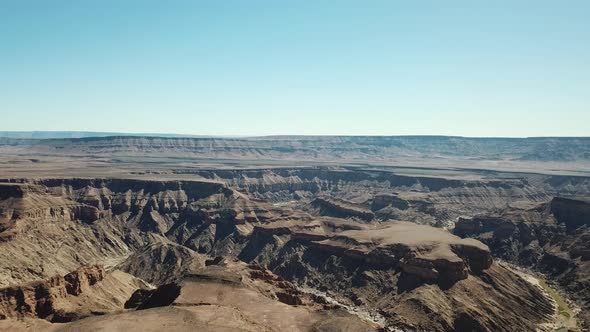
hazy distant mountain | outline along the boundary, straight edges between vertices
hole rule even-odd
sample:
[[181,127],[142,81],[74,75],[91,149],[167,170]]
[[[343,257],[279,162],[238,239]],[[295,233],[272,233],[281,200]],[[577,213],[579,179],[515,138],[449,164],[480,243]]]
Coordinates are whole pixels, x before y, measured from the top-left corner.
[[0,137],[12,138],[35,139],[49,139],[72,138],[104,137],[121,136],[139,136],[162,137],[191,137],[195,138],[204,137],[211,137],[213,136],[201,135],[193,135],[150,133],[128,133],[106,132],[78,131],[0,131]]

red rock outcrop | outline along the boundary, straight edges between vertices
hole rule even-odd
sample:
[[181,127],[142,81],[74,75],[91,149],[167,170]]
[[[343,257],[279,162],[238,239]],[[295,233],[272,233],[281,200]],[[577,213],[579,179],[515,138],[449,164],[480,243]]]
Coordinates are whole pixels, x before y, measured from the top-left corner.
[[395,222],[386,227],[341,232],[327,240],[311,242],[317,247],[353,258],[364,260],[366,264],[379,265],[382,269],[393,268],[400,268],[405,272],[427,280],[432,280],[442,284],[449,285],[466,278],[470,272],[478,273],[492,265],[492,259],[488,247],[478,241],[469,239],[462,239],[443,230],[432,227],[403,222]]
[[64,276],[57,276],[44,280],[0,289],[0,318],[4,319],[9,318],[17,318],[32,317],[47,318],[58,311],[56,303],[70,295],[77,296],[96,283],[103,280],[106,272],[102,266],[94,265],[92,266],[85,266]]

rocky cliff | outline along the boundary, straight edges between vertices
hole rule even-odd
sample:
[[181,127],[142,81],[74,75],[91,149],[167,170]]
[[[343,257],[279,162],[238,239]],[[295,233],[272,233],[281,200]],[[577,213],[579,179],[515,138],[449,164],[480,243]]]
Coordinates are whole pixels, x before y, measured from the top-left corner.
[[319,209],[320,214],[344,218],[354,218],[366,221],[372,221],[375,217],[374,213],[370,210],[362,205],[340,199],[335,199],[325,196],[321,196],[314,199],[311,204]]
[[[306,223],[285,222],[266,225],[255,228],[248,244],[239,255],[240,259],[261,264],[286,279],[324,292],[344,303],[378,313],[386,322],[386,326],[394,326],[409,330],[451,331],[463,328],[464,324],[471,329],[485,331],[531,330],[541,322],[550,321],[553,311],[552,303],[538,289],[505,268],[493,264],[489,249],[478,241],[460,239],[443,230],[411,223],[395,222],[384,225],[364,225],[353,222],[327,218]],[[484,308],[495,302],[496,313],[488,313]],[[504,319],[511,320],[510,328],[499,321]]]
[[555,197],[551,202],[526,210],[510,209],[498,215],[492,216],[479,216],[472,218],[459,220],[454,230],[455,235],[475,238],[487,244],[495,256],[540,271],[554,281],[584,308],[581,317],[586,326],[590,326],[590,317],[587,312],[590,308],[590,227],[589,210],[590,206],[588,202]]
[[197,330],[218,332],[225,331],[292,331],[296,332],[313,331],[323,332],[336,331],[365,332],[379,330],[379,325],[367,317],[348,312],[343,308],[336,305],[330,305],[324,298],[308,293],[301,292],[293,285],[261,267],[231,260],[224,260],[203,268],[191,271],[176,283],[163,285],[141,296],[136,292],[137,310],[127,312],[112,316],[108,315],[89,320],[81,320],[65,326],[69,331],[98,329],[126,331],[141,331],[148,323],[150,329],[161,330],[172,328],[179,331]]
[[0,319],[16,318],[21,319],[29,317],[40,318],[55,322],[65,322],[82,318],[89,315],[118,310],[122,309],[122,301],[127,298],[136,287],[143,286],[142,282],[128,275],[124,275],[119,272],[107,274],[102,266],[95,265],[81,267],[74,271],[63,276],[56,276],[46,279],[8,287],[0,289]]

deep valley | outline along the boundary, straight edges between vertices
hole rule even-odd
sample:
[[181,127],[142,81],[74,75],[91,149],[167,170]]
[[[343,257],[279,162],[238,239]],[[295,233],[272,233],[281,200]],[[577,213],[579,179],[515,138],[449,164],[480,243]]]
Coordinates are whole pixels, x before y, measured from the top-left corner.
[[[137,138],[102,138],[109,142],[107,150],[95,150],[91,139],[28,143],[23,141],[3,145],[0,196],[0,330],[59,331],[99,330],[132,331],[188,330],[221,331],[523,331],[585,330],[590,327],[590,178],[583,171],[588,159],[576,160],[548,153],[541,162],[529,154],[504,166],[484,169],[460,166],[468,156],[478,167],[491,164],[496,156],[477,155],[477,150],[457,149],[458,156],[443,151],[445,165],[408,164],[408,159],[396,166],[390,140],[368,147],[391,152],[382,160],[371,160],[349,147],[342,162],[331,151],[326,159],[316,154],[300,160],[281,157],[282,152],[248,140],[254,147],[226,150],[224,159],[195,151],[182,155],[187,145],[175,138],[165,139],[157,147],[137,145]],[[513,165],[526,162],[528,171],[515,172]],[[67,152],[39,149],[48,146],[64,146]],[[500,145],[497,150],[504,153],[513,147]],[[190,146],[202,145],[203,139],[194,139]],[[254,151],[264,157],[255,162]],[[427,151],[424,144],[412,149]]]

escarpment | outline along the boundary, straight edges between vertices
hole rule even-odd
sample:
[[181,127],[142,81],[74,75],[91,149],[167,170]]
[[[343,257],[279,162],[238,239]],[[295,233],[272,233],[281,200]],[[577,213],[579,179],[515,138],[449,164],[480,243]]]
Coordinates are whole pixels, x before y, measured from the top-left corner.
[[[511,328],[526,331],[543,322],[550,321],[553,313],[552,303],[543,295],[542,291],[511,272],[493,263],[489,249],[479,241],[458,238],[441,229],[404,222],[394,222],[379,226],[327,218],[297,225],[286,222],[255,227],[247,246],[240,253],[240,259],[265,266],[283,278],[304,286],[327,292],[333,297],[346,304],[378,312],[386,322],[385,326],[395,326],[410,330],[453,331],[456,323],[466,316],[482,325],[480,330],[489,331],[499,330],[508,331],[507,327],[498,322],[502,319],[513,321]],[[483,309],[495,302],[497,311],[491,314]],[[523,307],[521,302],[523,296],[531,302]],[[475,297],[466,294],[481,294]],[[471,290],[462,294],[460,290]]]
[[462,237],[471,237],[480,240],[488,245],[494,255],[514,263],[534,269],[543,273],[553,280],[584,308],[580,317],[585,326],[590,325],[590,317],[587,313],[590,296],[590,284],[588,280],[590,273],[590,223],[588,211],[590,204],[584,201],[560,198],[556,197],[548,203],[524,210],[514,209],[509,209],[500,214],[488,216],[484,215],[466,219],[459,220],[453,232]]
[[550,211],[555,217],[558,222],[564,224],[570,232],[582,227],[590,227],[590,200],[585,201],[556,197],[550,202]]
[[[586,210],[590,204],[583,201],[565,200],[561,198],[555,198],[549,203],[527,210],[510,209],[501,214],[495,215],[484,215],[460,219],[456,225],[453,233],[459,236],[476,238],[488,244],[495,255],[511,261],[515,261],[528,266],[536,266],[542,263],[546,256],[557,255],[561,252],[571,257],[571,263],[579,257],[583,263],[590,258],[585,247],[584,240],[588,231]],[[564,201],[570,205],[566,213],[562,210]],[[556,272],[562,273],[567,271],[567,263],[566,268]],[[554,268],[561,264],[549,264]]]
[[45,318],[57,312],[57,303],[69,296],[77,296],[94,284],[103,280],[105,272],[102,266],[92,266],[88,267],[83,267],[71,273],[64,276],[58,276],[52,277],[46,280],[38,281],[22,285],[9,287],[0,289],[0,317],[4,318],[17,317],[34,317]]
[[137,287],[146,287],[143,282],[129,275],[124,274],[119,271],[107,273],[103,266],[97,265],[83,266],[74,271],[63,276],[54,276],[46,279],[3,288],[0,289],[0,319],[22,318],[40,318],[55,322],[66,322],[79,319],[94,314],[102,314],[122,309],[122,303],[133,291]]
[[[158,239],[164,240],[172,226],[191,219],[195,212],[200,218],[194,222],[201,223],[218,218],[222,214],[234,212],[234,219],[241,217],[238,212],[251,212],[246,208],[233,206],[236,199],[232,190],[219,183],[207,181],[146,181],[115,179],[46,179],[42,180],[16,180],[3,186],[11,196],[0,201],[0,236],[2,249],[0,253],[1,262],[0,285],[39,279],[73,270],[82,265],[125,256]],[[33,248],[44,254],[40,255],[26,253]],[[53,259],[49,260],[42,255],[50,255]],[[256,219],[257,215],[247,214],[251,218]]]
[[455,178],[400,175],[395,172],[357,167],[303,167],[299,168],[239,169],[226,170],[210,169],[174,170],[175,174],[188,174],[226,183],[229,186],[258,199],[275,202],[284,202],[294,200],[308,200],[312,202],[318,198],[324,199],[311,207],[325,206],[323,212],[340,217],[346,217],[346,208],[351,205],[355,211],[359,206],[364,210],[369,209],[360,214],[355,213],[357,218],[386,220],[391,219],[405,220],[433,225],[451,227],[458,217],[474,215],[503,209],[516,201],[544,202],[550,200],[552,193],[566,187],[561,185],[554,189],[549,185],[538,183],[539,179],[513,178],[499,180],[476,177],[468,178]]
[[133,303],[128,303],[128,307],[135,309],[116,315],[111,320],[108,315],[89,320],[81,320],[68,325],[73,330],[92,330],[99,327],[108,330],[116,329],[130,331],[139,331],[142,324],[147,320],[151,329],[162,330],[172,327],[177,330],[222,331],[242,330],[249,331],[344,331],[358,332],[377,331],[381,328],[378,324],[348,312],[341,307],[328,305],[326,300],[319,296],[299,291],[294,285],[259,266],[246,264],[232,259],[213,262],[206,267],[193,270],[175,283],[166,284],[152,290],[134,292]]
[[464,240],[454,237],[446,232],[438,229],[411,223],[395,222],[386,227],[371,229],[343,231],[334,237],[320,241],[312,242],[315,247],[350,257],[354,259],[361,259],[363,264],[373,265],[383,269],[399,269],[404,272],[425,280],[433,281],[446,285],[451,285],[458,281],[468,277],[469,271],[479,273],[491,266],[492,260],[489,249],[478,241]]
[[404,210],[409,208],[410,204],[408,201],[400,198],[395,194],[381,193],[383,194],[378,194],[373,197],[371,205],[371,209],[375,211],[382,209],[389,206],[392,206],[396,208]]
[[350,217],[356,218],[367,221],[373,220],[375,216],[373,212],[366,208],[360,205],[350,202],[338,199],[332,199],[328,197],[319,196],[310,203],[320,209],[320,213],[337,217],[341,217],[345,218]]

